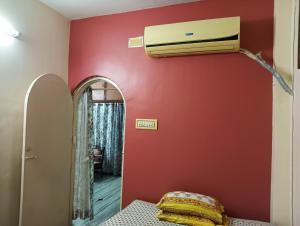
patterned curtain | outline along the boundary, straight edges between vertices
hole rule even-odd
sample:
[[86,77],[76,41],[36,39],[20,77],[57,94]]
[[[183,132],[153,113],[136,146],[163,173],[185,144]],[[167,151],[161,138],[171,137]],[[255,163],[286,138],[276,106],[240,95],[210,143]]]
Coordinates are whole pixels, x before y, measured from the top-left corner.
[[113,175],[117,176],[121,175],[122,165],[123,134],[124,120],[124,107],[123,103],[98,103],[93,105],[93,112],[94,141],[94,145],[98,148],[104,149],[103,173],[113,174]]
[[75,176],[74,189],[73,212],[73,219],[79,218],[84,219],[88,218],[93,219],[93,194],[94,172],[94,167],[92,159],[93,150],[92,148],[94,135],[93,134],[93,121],[92,123],[93,115],[92,90],[91,88],[87,88],[87,89],[81,96],[77,108],[76,135],[76,144],[74,149],[75,155]]

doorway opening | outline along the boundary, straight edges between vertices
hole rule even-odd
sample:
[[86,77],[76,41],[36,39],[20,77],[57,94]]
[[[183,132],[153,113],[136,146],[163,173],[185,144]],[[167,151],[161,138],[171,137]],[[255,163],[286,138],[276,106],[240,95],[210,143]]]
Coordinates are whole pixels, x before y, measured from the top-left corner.
[[109,79],[102,77],[93,77],[85,82],[74,91],[74,128],[73,133],[74,137],[73,158],[73,165],[72,169],[73,175],[73,188],[72,210],[73,226],[91,226],[98,225],[111,217],[120,211],[121,203],[122,180],[124,143],[125,119],[125,103],[124,98],[119,88]]

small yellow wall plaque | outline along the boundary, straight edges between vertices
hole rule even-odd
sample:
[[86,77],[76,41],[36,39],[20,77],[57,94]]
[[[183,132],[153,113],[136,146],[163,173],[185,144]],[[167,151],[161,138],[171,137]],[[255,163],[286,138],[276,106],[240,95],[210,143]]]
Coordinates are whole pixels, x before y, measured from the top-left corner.
[[128,40],[128,48],[131,48],[144,47],[143,38],[143,36],[138,37],[130,38]]
[[136,129],[154,130],[157,130],[158,129],[157,124],[157,119],[136,119]]

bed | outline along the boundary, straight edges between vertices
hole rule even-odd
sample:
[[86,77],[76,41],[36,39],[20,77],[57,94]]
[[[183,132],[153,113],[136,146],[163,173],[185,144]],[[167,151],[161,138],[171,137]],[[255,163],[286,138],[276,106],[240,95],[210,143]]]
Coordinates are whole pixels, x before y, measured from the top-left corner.
[[[155,216],[158,210],[155,205],[156,204],[138,200],[136,200],[120,212],[105,222],[99,225],[102,226],[178,226],[178,224],[160,221]],[[230,218],[230,222],[231,222],[230,226],[275,226],[271,224],[263,222]]]

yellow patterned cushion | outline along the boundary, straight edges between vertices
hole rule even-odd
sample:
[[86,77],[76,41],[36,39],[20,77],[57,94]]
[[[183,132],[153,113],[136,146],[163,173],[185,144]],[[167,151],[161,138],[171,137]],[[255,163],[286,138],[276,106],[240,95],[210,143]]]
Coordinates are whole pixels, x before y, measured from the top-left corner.
[[183,215],[171,213],[167,212],[159,211],[157,215],[157,218],[160,220],[181,224],[193,226],[215,226],[214,222],[213,222],[210,220],[196,216],[187,215]]
[[179,191],[174,192],[170,192],[164,195],[163,197],[157,205],[158,208],[164,211],[179,214],[197,216],[211,220],[218,224],[223,224],[223,218],[222,214],[224,211],[224,207],[215,199],[211,197],[199,194]]
[[223,221],[222,219],[223,223],[220,225],[221,224],[216,224],[216,226],[229,226],[230,224],[229,217],[228,219],[227,215],[223,214]]

